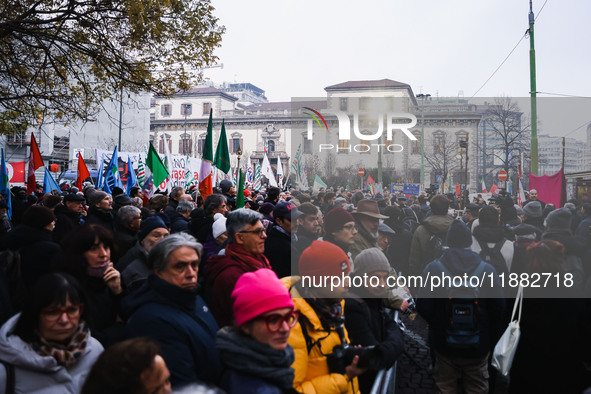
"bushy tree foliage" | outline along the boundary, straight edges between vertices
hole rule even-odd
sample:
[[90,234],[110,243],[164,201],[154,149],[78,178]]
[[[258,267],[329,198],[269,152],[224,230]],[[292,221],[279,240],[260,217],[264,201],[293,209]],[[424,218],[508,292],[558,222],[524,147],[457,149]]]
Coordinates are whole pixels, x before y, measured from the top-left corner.
[[224,27],[219,25],[209,0],[4,0],[0,6],[0,133],[19,131],[33,123],[51,118],[64,122],[74,119],[90,120],[99,108],[102,100],[125,91],[134,92],[150,91],[159,95],[167,95],[188,88],[190,81],[201,78],[201,69],[217,60],[212,51],[220,45]]

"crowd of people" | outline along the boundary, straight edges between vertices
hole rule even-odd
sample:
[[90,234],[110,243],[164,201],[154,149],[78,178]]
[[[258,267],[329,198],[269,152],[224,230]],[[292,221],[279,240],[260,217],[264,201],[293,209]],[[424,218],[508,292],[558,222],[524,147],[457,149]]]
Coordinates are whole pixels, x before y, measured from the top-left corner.
[[[493,393],[496,375],[491,365],[492,350],[508,323],[518,286],[508,284],[511,277],[524,286],[522,333],[509,380],[509,392],[579,393],[591,385],[591,203],[578,205],[576,199],[559,208],[540,200],[533,189],[522,208],[509,196],[498,195],[487,203],[480,197],[470,202],[452,195],[412,196],[385,193],[375,195],[336,187],[318,191],[275,188],[244,191],[244,207],[237,208],[236,187],[225,179],[204,199],[195,188],[174,187],[148,198],[135,186],[128,195],[116,187],[111,195],[90,185],[52,194],[26,195],[24,190],[13,188],[12,217],[8,218],[6,202],[0,201],[0,379],[0,393],[167,393],[171,392],[284,393],[370,393],[380,370],[391,369],[405,349],[405,338],[396,315],[417,311],[428,323],[433,378],[440,393]],[[454,285],[401,289],[392,284],[403,278],[464,274],[491,279],[477,289]],[[521,280],[535,273],[546,273],[569,281],[554,280],[537,289]]]

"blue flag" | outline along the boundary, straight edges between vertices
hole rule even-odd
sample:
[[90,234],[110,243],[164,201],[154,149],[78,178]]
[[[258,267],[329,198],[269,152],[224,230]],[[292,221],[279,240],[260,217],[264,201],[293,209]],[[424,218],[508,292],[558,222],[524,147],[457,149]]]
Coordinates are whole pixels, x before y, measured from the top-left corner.
[[104,156],[102,153],[101,158],[100,166],[99,168],[97,178],[96,188],[98,189],[102,189],[103,185],[103,180],[104,180],[103,176],[104,168]]
[[127,175],[127,185],[126,194],[130,196],[131,188],[133,187],[137,184],[137,180],[135,172],[133,168],[131,160],[131,156],[128,156]]
[[57,190],[59,194],[61,191],[56,181],[51,174],[51,173],[47,167],[43,167],[45,168],[44,182],[43,187],[43,193],[50,193],[54,190]]
[[8,185],[9,178],[8,175],[7,167],[5,162],[4,149],[2,149],[1,152],[0,178],[0,194],[2,194],[6,203],[8,207],[7,211],[8,217],[12,219],[12,215],[11,194]]
[[118,168],[118,149],[116,145],[104,177],[104,181],[103,190],[108,193],[112,195],[112,190],[116,187],[120,187],[123,191],[123,186],[121,180]]

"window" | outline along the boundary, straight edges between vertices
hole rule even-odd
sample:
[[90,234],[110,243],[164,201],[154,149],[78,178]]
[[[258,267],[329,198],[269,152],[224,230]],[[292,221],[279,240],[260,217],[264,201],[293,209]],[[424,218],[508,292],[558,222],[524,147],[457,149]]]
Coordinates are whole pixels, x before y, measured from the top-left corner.
[[198,154],[203,154],[203,149],[205,140],[204,138],[200,138],[198,141]]
[[172,105],[170,104],[163,104],[161,107],[161,115],[164,116],[171,116],[172,112]]
[[420,154],[421,152],[421,134],[419,130],[418,132],[414,132],[413,135],[418,139],[416,140],[412,140],[411,143],[411,153],[414,154]]
[[371,149],[370,146],[371,146],[369,140],[360,140],[360,144],[361,146],[357,149],[359,149],[361,153],[369,153]]
[[445,135],[443,132],[439,131],[434,133],[433,134],[433,146],[434,152],[435,154],[439,153],[443,153],[445,142]]
[[236,153],[240,147],[241,151],[242,150],[243,142],[242,138],[236,137],[231,139],[230,153]]
[[192,152],[192,140],[189,134],[185,135],[183,135],[185,134],[181,135],[181,139],[179,141],[179,154],[184,155],[190,155]]
[[350,147],[349,140],[343,140],[339,139],[338,146],[338,153],[348,153],[350,152],[349,147]]
[[348,105],[348,99],[346,98],[340,98],[340,104],[339,106],[341,111],[347,111]]
[[181,107],[181,115],[184,116],[190,116],[192,113],[192,104],[182,104]]
[[212,108],[212,107],[211,103],[203,103],[203,115],[209,115]]
[[268,140],[268,142],[267,147],[268,147],[267,151],[270,153],[275,151],[275,141],[271,140]]
[[371,102],[371,98],[369,98],[363,97],[359,99],[359,109],[362,111],[366,111],[370,109]]

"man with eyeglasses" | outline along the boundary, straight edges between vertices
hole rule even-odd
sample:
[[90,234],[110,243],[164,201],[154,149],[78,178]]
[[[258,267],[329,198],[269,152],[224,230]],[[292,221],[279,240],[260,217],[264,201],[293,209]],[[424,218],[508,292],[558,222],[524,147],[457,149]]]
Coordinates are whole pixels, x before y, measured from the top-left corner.
[[349,251],[349,249],[355,242],[355,236],[358,232],[357,226],[354,217],[347,211],[344,208],[338,207],[329,211],[324,218],[324,240],[332,243],[338,246],[351,258]]
[[262,268],[272,268],[264,254],[266,234],[262,221],[263,216],[259,213],[249,209],[242,208],[231,212],[227,216],[226,226],[229,242],[224,250],[224,254],[210,257],[205,264],[204,271],[205,282],[204,287],[204,296],[211,308],[213,314],[220,327],[231,325],[233,320],[232,303],[231,295],[235,285],[240,276],[246,272],[252,272]]
[[218,327],[207,305],[198,294],[197,283],[202,247],[193,237],[185,233],[178,233],[169,236],[154,245],[150,252],[149,263],[154,272],[138,290],[132,293],[124,300],[123,309],[126,315],[130,316],[127,323],[127,330],[130,337],[147,337],[157,341],[161,348],[163,357],[170,371],[170,381],[174,389],[199,381],[218,385],[222,369],[215,343],[215,337]]

